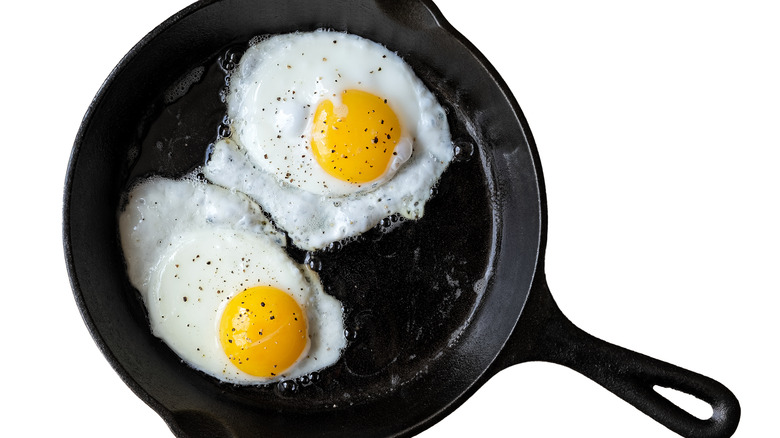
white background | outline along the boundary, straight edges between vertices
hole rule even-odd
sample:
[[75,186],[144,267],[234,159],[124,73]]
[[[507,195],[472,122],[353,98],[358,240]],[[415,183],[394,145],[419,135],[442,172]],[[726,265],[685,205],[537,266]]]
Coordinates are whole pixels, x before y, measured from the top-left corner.
[[[548,279],[554,295],[565,313],[586,331],[615,343],[708,375],[730,387],[741,401],[744,416],[736,437],[766,436],[777,431],[776,410],[780,385],[776,368],[779,300],[780,190],[780,13],[773,2],[667,1],[644,2],[570,1],[506,2],[499,0],[439,1],[443,14],[490,59],[512,90],[529,121],[543,162],[549,204]],[[0,156],[1,224],[2,331],[2,436],[171,436],[165,424],[126,388],[97,350],[79,316],[68,283],[61,246],[61,195],[68,157],[80,120],[100,85],[123,54],[156,25],[189,3],[185,1],[140,0],[124,2],[46,0],[5,4],[0,23],[3,152]],[[527,436],[670,437],[675,435],[586,378],[556,365],[536,363],[516,366],[499,374],[449,417],[422,434],[425,438],[472,436]]]

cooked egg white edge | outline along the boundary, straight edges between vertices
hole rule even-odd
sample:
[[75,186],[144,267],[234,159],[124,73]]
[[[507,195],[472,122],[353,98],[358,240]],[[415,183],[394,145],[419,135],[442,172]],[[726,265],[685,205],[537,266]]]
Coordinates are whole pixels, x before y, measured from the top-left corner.
[[448,148],[444,151],[417,151],[390,181],[370,192],[357,194],[347,197],[317,195],[285,184],[280,184],[274,176],[256,167],[243,150],[231,140],[221,140],[215,144],[210,159],[202,170],[206,178],[218,185],[247,194],[272,216],[277,226],[286,231],[295,245],[302,249],[313,250],[322,248],[333,242],[356,236],[370,229],[387,216],[397,213],[409,219],[416,219],[423,216],[425,204],[431,196],[431,190],[452,159],[452,150]]
[[[159,178],[139,184],[130,192],[128,204],[120,216],[120,236],[131,282],[141,293],[148,312],[152,333],[160,338],[190,366],[227,382],[246,384],[261,384],[285,378],[293,378],[319,370],[336,362],[345,345],[342,307],[338,300],[324,293],[317,274],[307,268],[296,264],[284,252],[278,235],[265,220],[254,216],[261,210],[244,196],[224,189],[192,180],[175,181]],[[252,376],[241,371],[230,362],[221,347],[218,337],[218,324],[224,307],[231,297],[245,288],[261,284],[274,286],[289,292],[301,306],[307,317],[309,341],[299,361],[276,377],[269,379]]]
[[120,241],[124,253],[129,278],[139,290],[147,285],[154,270],[168,248],[178,243],[184,231],[214,226],[230,226],[268,236],[280,246],[284,246],[284,236],[277,232],[265,217],[260,207],[241,193],[228,193],[224,188],[207,184],[192,177],[176,180],[154,177],[137,184],[129,191],[125,205],[119,216]]

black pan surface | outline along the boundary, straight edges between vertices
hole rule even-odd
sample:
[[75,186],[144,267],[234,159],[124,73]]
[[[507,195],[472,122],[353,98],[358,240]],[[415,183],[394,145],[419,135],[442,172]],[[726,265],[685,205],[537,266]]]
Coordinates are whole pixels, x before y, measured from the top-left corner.
[[[530,131],[512,95],[485,58],[448,24],[430,1],[337,1],[226,0],[198,2],[168,20],[142,40],[116,68],[90,106],[74,145],[65,190],[64,235],[66,257],[74,293],[85,321],[102,352],[132,390],[162,416],[175,434],[182,436],[409,436],[430,426],[459,405],[496,372],[512,364],[530,360],[544,360],[564,364],[585,374],[675,431],[686,436],[731,436],[739,419],[739,404],[727,389],[713,380],[602,342],[576,329],[558,310],[547,289],[543,273],[546,212],[541,168]],[[339,363],[317,374],[315,382],[291,381],[260,387],[239,387],[223,384],[182,364],[176,355],[150,333],[143,305],[127,280],[117,237],[116,216],[122,194],[134,181],[150,174],[179,177],[204,162],[226,110],[219,98],[226,63],[237,59],[252,36],[320,28],[347,31],[376,41],[401,54],[446,108],[458,155],[438,185],[422,219],[410,222],[391,217],[353,243],[309,254],[291,247],[291,257],[316,267],[328,292],[344,302],[350,342]],[[654,385],[675,387],[711,403],[715,411],[711,420],[697,420],[651,390]],[[165,102],[164,93],[190,71],[204,67],[204,77],[176,102]]]

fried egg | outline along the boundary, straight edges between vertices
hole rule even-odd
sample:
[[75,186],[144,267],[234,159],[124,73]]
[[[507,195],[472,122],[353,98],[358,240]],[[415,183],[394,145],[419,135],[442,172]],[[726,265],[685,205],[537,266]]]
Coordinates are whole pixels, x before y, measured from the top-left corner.
[[318,31],[273,36],[250,46],[231,76],[227,103],[232,135],[216,144],[203,172],[207,178],[217,184],[246,193],[260,204],[289,235],[296,246],[310,250],[363,233],[387,216],[398,213],[408,218],[420,218],[433,187],[452,159],[453,149],[445,112],[433,95],[400,57],[379,44],[357,36],[338,32]]
[[345,344],[342,306],[337,299],[325,294],[316,273],[294,262],[285,252],[283,236],[275,231],[256,204],[243,195],[191,178],[180,180],[151,178],[137,185],[129,192],[126,206],[119,216],[120,239],[131,284],[139,290],[147,310],[152,333],[161,339],[190,366],[223,381],[239,384],[262,384],[306,375],[336,363]]

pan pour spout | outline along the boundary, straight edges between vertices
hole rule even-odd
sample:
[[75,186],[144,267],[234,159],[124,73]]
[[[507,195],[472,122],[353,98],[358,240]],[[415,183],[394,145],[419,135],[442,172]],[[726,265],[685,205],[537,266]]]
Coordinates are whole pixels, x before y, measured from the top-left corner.
[[[727,438],[733,435],[739,423],[741,411],[739,403],[734,394],[722,384],[708,377],[615,345],[588,334],[574,325],[560,310],[549,291],[544,274],[536,278],[525,309],[511,338],[494,366],[496,372],[510,365],[533,361],[545,361],[565,366],[588,377],[679,435],[690,438]],[[696,417],[674,404],[655,390],[655,386],[674,389],[693,396],[709,404],[713,411],[711,417],[703,420]]]

